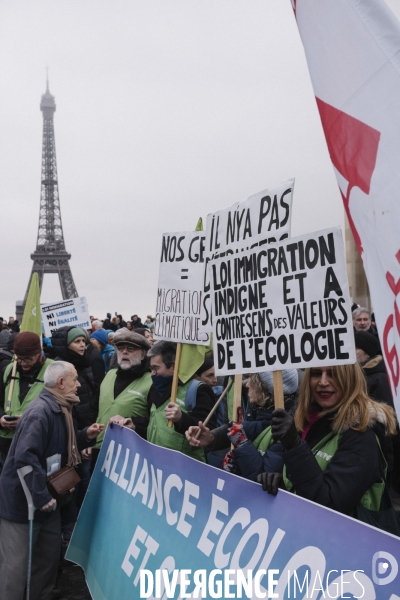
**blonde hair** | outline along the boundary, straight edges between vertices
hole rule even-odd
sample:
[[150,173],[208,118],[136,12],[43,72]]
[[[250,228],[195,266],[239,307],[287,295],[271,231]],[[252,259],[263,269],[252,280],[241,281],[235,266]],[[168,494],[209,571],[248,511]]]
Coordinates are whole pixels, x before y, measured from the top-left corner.
[[[353,364],[327,367],[331,372],[331,376],[343,394],[341,401],[334,407],[337,412],[333,419],[332,428],[335,433],[343,432],[349,429],[364,432],[377,417],[379,413],[384,413],[386,434],[395,435],[397,421],[394,410],[388,405],[372,400],[368,395],[365,377],[358,363]],[[306,369],[300,388],[297,408],[294,419],[297,431],[303,431],[308,423],[308,416],[317,405],[316,401],[311,396],[310,382],[312,369]],[[322,416],[333,409],[329,409],[320,413]]]
[[254,392],[255,399],[255,403],[263,408],[268,401],[272,399],[272,397],[266,386],[262,381],[258,374],[254,373],[249,376],[249,381]]

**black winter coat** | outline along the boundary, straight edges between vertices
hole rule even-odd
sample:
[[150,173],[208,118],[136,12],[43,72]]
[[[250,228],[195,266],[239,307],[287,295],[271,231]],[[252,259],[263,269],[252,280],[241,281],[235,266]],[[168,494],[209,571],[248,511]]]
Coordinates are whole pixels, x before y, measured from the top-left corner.
[[383,358],[380,354],[366,361],[362,366],[363,371],[366,378],[368,393],[371,398],[379,402],[383,402],[394,408],[392,393],[390,387],[387,373]]
[[[239,468],[241,476],[252,481],[257,481],[257,476],[263,472],[282,472],[283,468],[282,447],[281,443],[273,443],[264,454],[261,454],[252,442],[266,429],[270,426],[274,409],[273,401],[263,407],[249,403],[243,426],[244,431],[249,441],[241,446],[233,450],[233,454]],[[296,394],[284,396],[285,408],[288,412],[293,408]]]
[[132,328],[135,329],[141,328],[145,328],[145,326],[142,322],[140,318],[138,318],[137,321],[135,321],[131,320]]
[[5,349],[0,349],[0,378],[4,372],[5,369],[10,363],[12,359],[13,355],[12,353]]
[[84,356],[82,356],[69,349],[67,345],[67,337],[68,333],[73,327],[67,326],[59,329],[52,335],[52,342],[55,360],[61,360],[71,363],[76,368],[80,385],[77,391],[80,403],[76,408],[76,413],[78,428],[82,429],[92,424],[92,419],[98,405],[98,400],[99,388],[95,383],[91,366],[89,354],[86,349]]
[[[283,457],[286,468],[286,475],[293,485],[294,491],[300,496],[337,511],[351,516],[356,506],[366,491],[375,483],[381,481],[382,471],[380,453],[375,434],[381,439],[383,438],[383,426],[376,422],[364,432],[360,432],[350,429],[343,433],[337,450],[325,471],[322,471],[313,454],[312,449],[326,436],[332,431],[332,421],[335,413],[328,413],[311,425],[304,441],[297,447],[283,452]],[[382,439],[381,446],[385,445]]]
[[13,333],[19,333],[20,331],[20,325],[18,320],[14,320],[14,323],[12,324],[8,324],[7,327],[11,329]]
[[282,445],[275,443],[262,455],[252,443],[264,430],[270,426],[272,418],[272,413],[274,409],[273,405],[268,408],[250,404],[243,427],[245,434],[249,441],[241,446],[233,450],[233,455],[237,462],[241,476],[256,482],[258,474],[265,472],[282,472],[283,467],[282,452]]
[[[68,439],[67,426],[64,414],[50,391],[43,389],[39,395],[29,406],[22,416],[17,425],[15,434],[0,479],[0,518],[20,523],[27,523],[28,517],[27,502],[18,476],[17,469],[30,464],[34,470],[24,478],[31,493],[34,506],[40,508],[49,502],[52,498],[46,487],[47,466],[46,459],[56,454],[61,454],[61,467],[65,466],[68,458],[67,453]],[[79,431],[75,428],[77,439],[78,450],[82,450],[94,444],[96,440],[88,440],[86,436],[86,429]],[[45,521],[48,517],[47,513],[36,510],[35,515],[35,521]]]

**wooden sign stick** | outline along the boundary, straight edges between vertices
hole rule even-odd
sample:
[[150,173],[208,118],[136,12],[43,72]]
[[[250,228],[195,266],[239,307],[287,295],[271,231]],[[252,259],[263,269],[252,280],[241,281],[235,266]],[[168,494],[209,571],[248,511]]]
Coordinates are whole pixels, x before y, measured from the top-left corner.
[[[232,417],[236,422],[238,418],[238,410],[241,406],[242,394],[242,381],[243,377],[241,373],[234,376],[234,393],[233,404]],[[232,449],[234,448],[233,443],[230,448]]]
[[[224,399],[231,388],[233,384],[233,380],[230,380],[227,386],[217,401],[208,415],[204,421],[203,425],[206,426],[211,418],[213,414],[214,414],[222,400]],[[196,433],[195,439],[199,438],[201,433],[201,429]]]
[[273,374],[274,397],[274,401],[275,409],[284,409],[284,397],[283,386],[282,371],[281,370],[277,371],[274,371]]
[[[182,343],[178,343],[177,346],[175,362],[174,369],[172,386],[170,402],[175,403],[177,394],[178,384],[178,379],[179,367],[182,349]],[[168,420],[168,427],[172,428],[174,424],[172,420]]]
[[17,359],[15,355],[14,357],[14,363],[12,369],[12,377],[10,383],[9,391],[8,396],[6,407],[6,411],[9,412],[11,411],[11,405],[12,397],[15,381],[16,372],[17,366]]

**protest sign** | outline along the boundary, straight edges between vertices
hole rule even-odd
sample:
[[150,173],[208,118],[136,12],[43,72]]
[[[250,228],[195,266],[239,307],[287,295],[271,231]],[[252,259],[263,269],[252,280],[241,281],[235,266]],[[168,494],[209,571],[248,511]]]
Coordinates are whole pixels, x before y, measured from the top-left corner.
[[157,298],[154,338],[189,344],[208,345],[209,341],[209,333],[199,331],[203,290],[205,233],[200,231],[163,234]]
[[260,485],[199,462],[180,453],[149,444],[132,431],[115,427],[107,430],[94,473],[65,558],[81,565],[85,569],[87,583],[94,600],[114,600],[118,598],[253,598],[346,598],[397,600],[400,583],[397,561],[400,555],[400,539],[350,518],[281,490],[276,497],[264,493]]
[[212,292],[210,285],[208,265],[211,259],[227,254],[238,253],[254,247],[276,242],[290,237],[293,192],[295,179],[293,178],[274,187],[262,191],[253,195],[243,202],[237,203],[223,210],[207,215],[205,254],[204,289],[201,331],[212,331],[211,307],[210,300]]
[[56,303],[46,304],[41,305],[42,319],[45,335],[50,337],[58,328],[69,325],[86,329],[91,328],[91,324],[86,297],[80,297],[61,301]]
[[246,373],[323,365],[347,364],[356,362],[353,330],[342,235],[339,227],[312,233],[264,247],[251,248],[245,252],[211,260],[212,284],[213,338],[216,372],[222,375]]

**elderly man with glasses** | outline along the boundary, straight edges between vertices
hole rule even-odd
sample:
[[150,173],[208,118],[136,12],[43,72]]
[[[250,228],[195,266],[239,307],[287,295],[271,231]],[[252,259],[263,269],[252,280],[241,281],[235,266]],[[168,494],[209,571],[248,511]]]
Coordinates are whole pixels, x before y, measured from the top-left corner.
[[[115,333],[114,340],[118,367],[110,369],[102,383],[100,388],[99,411],[97,423],[105,425],[111,420],[120,425],[126,425],[135,430],[141,437],[146,437],[147,426],[149,421],[149,413],[147,401],[147,396],[152,383],[151,377],[147,365],[147,352],[150,348],[150,344],[145,337],[126,328],[121,328]],[[104,431],[98,437],[92,452],[92,468],[94,468],[104,436]]]
[[23,332],[16,335],[14,342],[14,352],[17,358],[17,366],[15,376],[13,378],[13,362],[8,365],[0,378],[0,474],[2,469],[12,441],[18,421],[29,405],[40,393],[44,386],[44,374],[47,368],[53,361],[44,357],[39,336],[31,332]]

